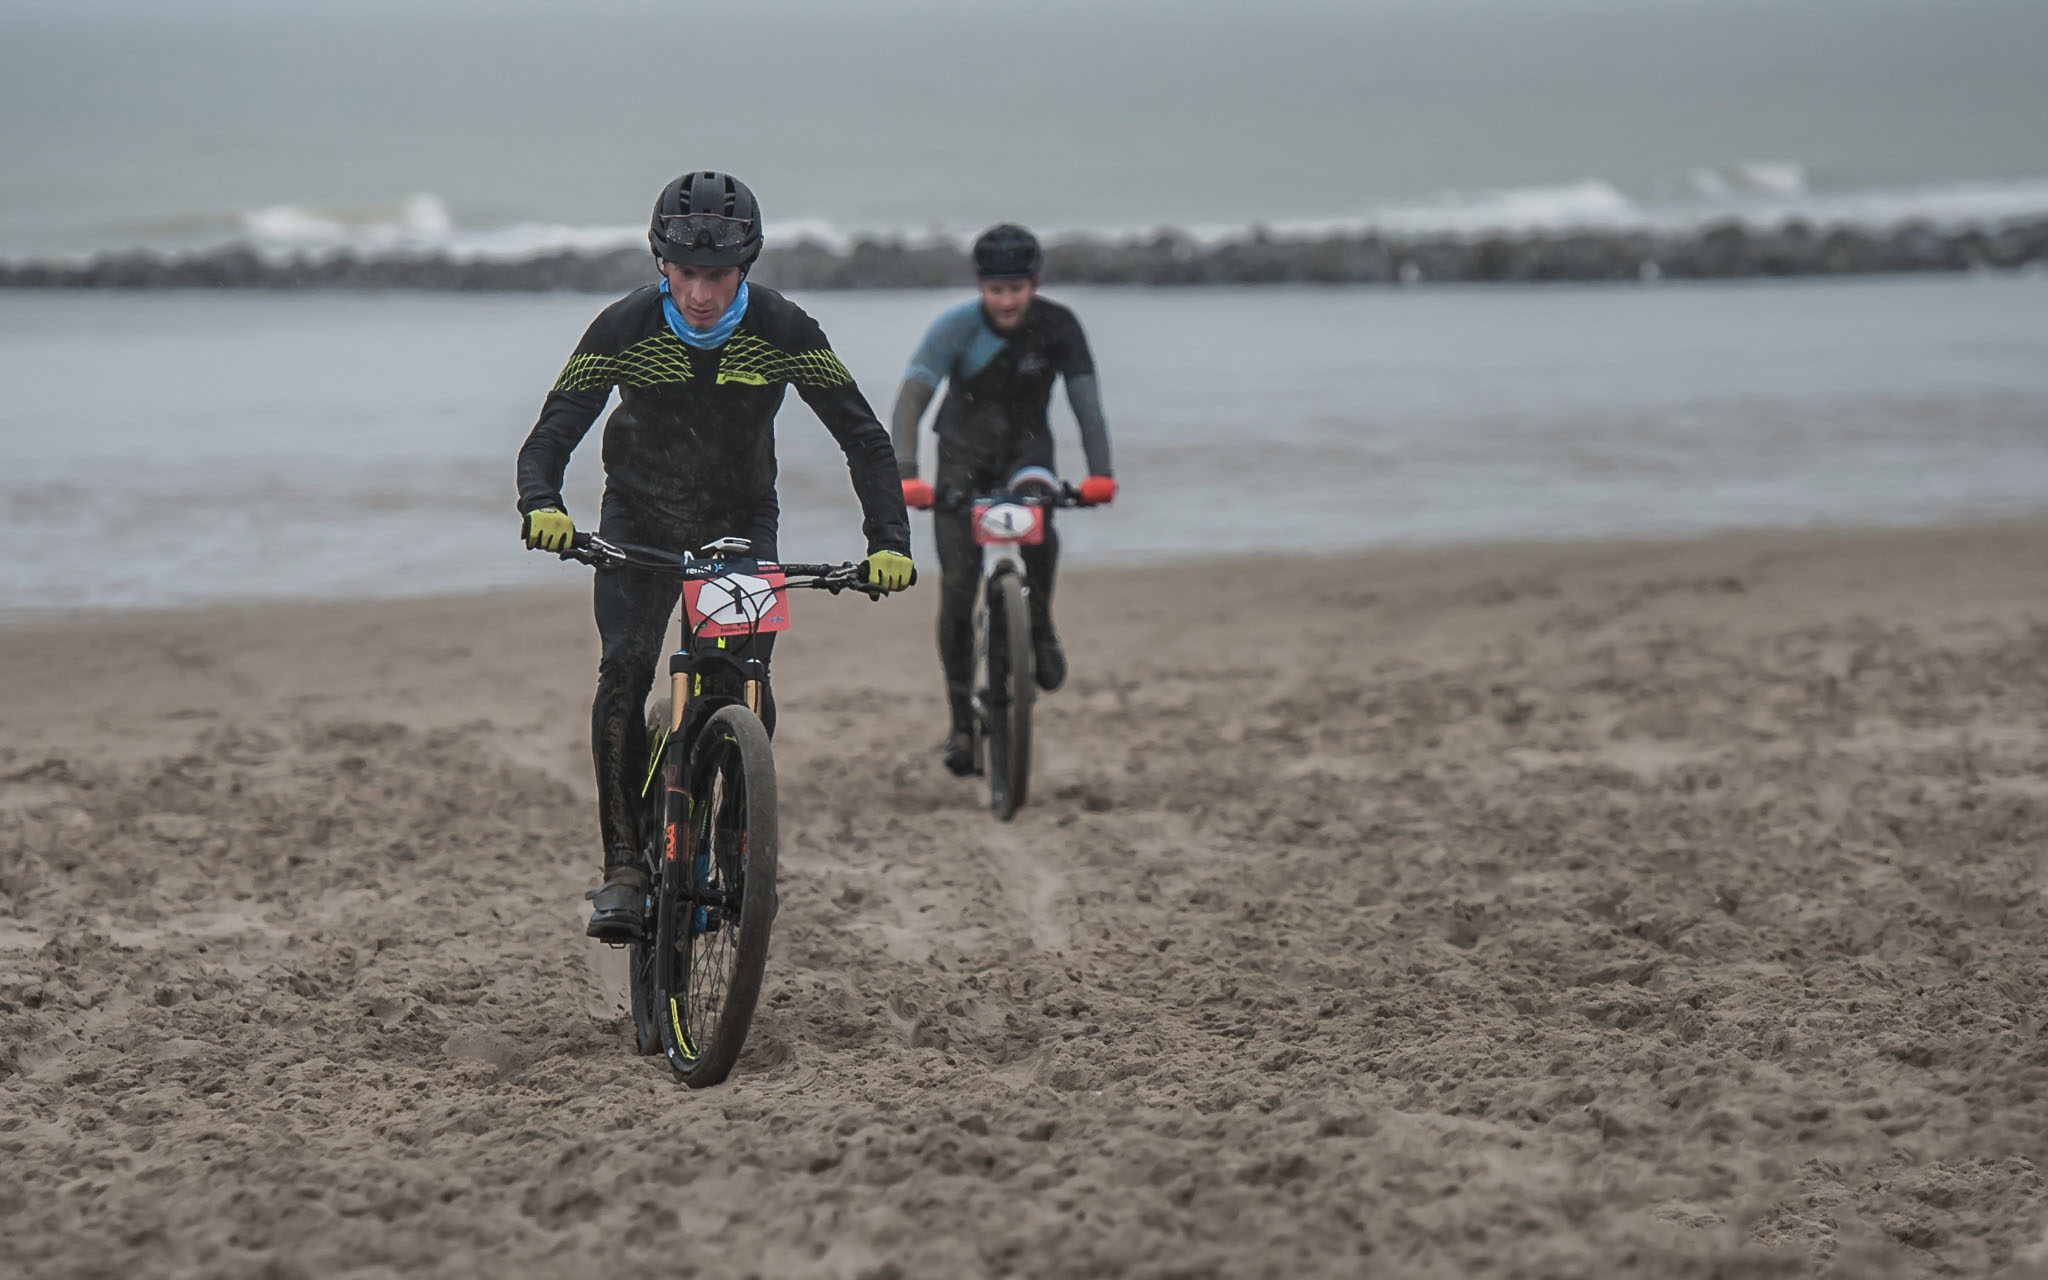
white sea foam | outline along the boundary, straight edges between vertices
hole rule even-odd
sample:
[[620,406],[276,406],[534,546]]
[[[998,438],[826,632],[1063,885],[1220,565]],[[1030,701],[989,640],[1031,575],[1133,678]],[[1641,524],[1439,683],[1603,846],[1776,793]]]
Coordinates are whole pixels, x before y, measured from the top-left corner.
[[1501,231],[1520,232],[1557,231],[1589,227],[1605,228],[1634,226],[1642,223],[1643,208],[1612,184],[1595,180],[1565,185],[1517,188],[1464,194],[1450,193],[1430,201],[1384,207],[1365,216],[1362,225],[1393,234],[1441,234],[1464,235]]
[[[1374,232],[1407,237],[1646,231],[1681,233],[1728,220],[1762,230],[1798,219],[1817,226],[1853,226],[1878,233],[1915,220],[1950,230],[2048,218],[2048,178],[1885,189],[1815,189],[1802,165],[1787,161],[1759,161],[1690,171],[1640,198],[1605,180],[1460,192],[1374,207],[1350,215],[1275,220],[1256,230],[1285,239]],[[457,260],[516,261],[567,252],[594,253],[643,246],[645,229],[636,224],[592,225],[532,222],[493,226],[462,226],[441,197],[423,193],[394,200],[338,207],[280,203],[223,219],[182,219],[165,248],[193,248],[192,226],[232,227],[229,239],[271,258],[351,252],[371,256],[439,256]],[[773,244],[813,243],[841,252],[863,237],[967,246],[980,227],[848,225],[820,217],[769,219],[765,233]],[[1242,224],[1195,223],[1172,227],[1057,225],[1038,228],[1048,238],[1139,238],[1169,230],[1204,245],[1239,239],[1255,232]]]
[[1430,201],[1383,207],[1357,220],[1357,227],[1407,235],[1525,234],[1579,230],[1685,232],[1728,220],[1756,229],[1775,228],[1795,219],[1819,226],[1850,226],[1878,232],[1917,220],[1947,229],[1996,226],[2048,216],[2048,180],[1964,183],[1909,188],[1831,191],[1810,189],[1804,170],[1792,163],[1757,163],[1689,173],[1682,194],[1639,200],[1604,181],[1443,195]]
[[1714,201],[1740,197],[1749,194],[1761,194],[1784,198],[1798,197],[1808,190],[1808,177],[1804,166],[1792,161],[1752,161],[1721,167],[1698,168],[1688,172],[1678,186],[1679,196]]
[[390,202],[337,208],[282,204],[245,212],[237,218],[246,237],[260,247],[279,247],[393,249],[444,242],[457,234],[455,222],[442,199],[428,193]]
[[[1660,195],[1638,198],[1605,180],[1445,193],[1423,200],[1382,205],[1354,215],[1274,220],[1257,230],[1286,239],[1375,232],[1404,237],[1647,231],[1681,233],[1728,221],[1767,230],[1797,219],[1819,226],[1847,225],[1879,233],[1916,220],[1951,231],[2048,218],[2048,179],[1863,190],[1813,190],[1802,165],[1774,160],[1693,171]],[[1171,229],[1202,245],[1245,238],[1255,230],[1240,224],[1196,223]],[[1041,227],[1050,239],[1087,235],[1113,240],[1156,234],[1161,228]],[[963,244],[973,233],[954,233]]]
[[1760,197],[1731,212],[1747,223],[1769,225],[1796,218],[1818,225],[1846,224],[1880,229],[1918,220],[1946,228],[1988,227],[2048,217],[2048,178],[2027,181],[1962,183],[1909,189],[1807,193],[1794,197]]

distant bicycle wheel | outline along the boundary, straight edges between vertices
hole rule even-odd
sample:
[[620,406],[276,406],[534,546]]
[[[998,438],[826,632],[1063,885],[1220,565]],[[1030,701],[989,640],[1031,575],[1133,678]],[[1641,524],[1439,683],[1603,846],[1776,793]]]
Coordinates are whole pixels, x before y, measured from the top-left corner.
[[985,696],[988,738],[988,768],[991,808],[999,820],[1009,821],[1027,800],[1031,759],[1031,715],[1035,691],[1030,619],[1021,580],[1014,573],[1001,573],[988,581],[987,658],[988,687]]
[[675,848],[663,847],[663,891],[658,895],[655,974],[662,1000],[659,1034],[670,1068],[685,1085],[695,1088],[722,1083],[740,1055],[758,999],[777,902],[778,825],[776,776],[767,734],[759,718],[744,706],[728,705],[714,713],[697,736],[688,770],[689,787],[685,819],[670,828],[676,833]]

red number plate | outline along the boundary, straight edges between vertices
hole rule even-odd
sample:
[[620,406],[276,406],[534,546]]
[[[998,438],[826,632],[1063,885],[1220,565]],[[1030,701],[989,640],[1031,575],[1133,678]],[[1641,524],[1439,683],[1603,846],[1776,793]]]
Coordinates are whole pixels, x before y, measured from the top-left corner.
[[1010,502],[977,504],[974,509],[972,526],[975,542],[979,545],[1005,544],[1037,545],[1043,543],[1045,518],[1042,509],[1032,505]]
[[685,579],[682,599],[694,634],[714,637],[776,632],[790,628],[785,577],[777,567],[764,566],[751,573],[735,573],[709,579]]

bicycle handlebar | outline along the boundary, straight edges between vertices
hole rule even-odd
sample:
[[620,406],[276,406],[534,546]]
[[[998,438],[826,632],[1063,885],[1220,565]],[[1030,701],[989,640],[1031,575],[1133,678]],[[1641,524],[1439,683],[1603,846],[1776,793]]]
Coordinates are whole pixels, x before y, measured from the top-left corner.
[[1063,481],[1058,496],[1015,495],[1002,491],[979,494],[951,487],[936,492],[930,510],[953,512],[970,509],[976,502],[1012,502],[1051,508],[1088,508],[1103,504],[1085,501],[1078,487]]
[[[693,557],[629,543],[613,543],[589,532],[576,533],[569,547],[557,553],[561,559],[576,561],[606,572],[628,567],[675,573],[684,577],[721,577],[723,561]],[[851,561],[834,564],[762,561],[783,573],[788,589],[817,588],[836,594],[849,589],[877,599],[890,593],[888,589],[864,581],[865,563]]]

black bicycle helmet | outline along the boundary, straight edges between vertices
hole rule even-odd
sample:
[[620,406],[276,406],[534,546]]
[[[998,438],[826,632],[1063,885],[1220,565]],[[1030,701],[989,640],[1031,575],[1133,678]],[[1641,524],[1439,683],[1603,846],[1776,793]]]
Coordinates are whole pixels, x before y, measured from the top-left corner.
[[977,277],[984,279],[1024,278],[1039,276],[1044,261],[1042,250],[1036,236],[1020,225],[1005,223],[990,228],[979,236],[972,247]]
[[657,202],[649,229],[649,245],[657,259],[682,266],[747,267],[757,258],[763,246],[758,201],[746,185],[730,175],[714,171],[701,171],[683,175],[665,186]]

